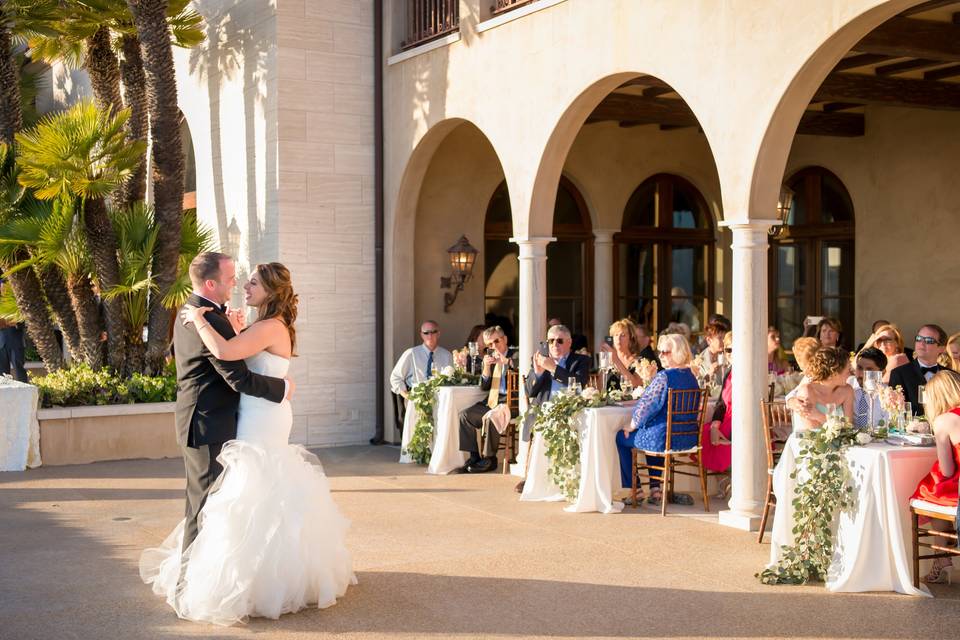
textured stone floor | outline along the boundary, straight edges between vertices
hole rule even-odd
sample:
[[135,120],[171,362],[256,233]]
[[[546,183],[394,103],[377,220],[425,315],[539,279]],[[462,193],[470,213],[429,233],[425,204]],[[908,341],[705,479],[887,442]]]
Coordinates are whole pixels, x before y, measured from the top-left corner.
[[766,587],[752,577],[768,556],[768,545],[758,545],[752,535],[721,527],[691,508],[665,518],[648,508],[617,515],[565,514],[557,504],[520,504],[511,489],[516,479],[501,475],[431,477],[421,467],[396,465],[397,449],[385,447],[353,447],[319,450],[340,506],[353,521],[350,541],[359,582],[337,606],[226,629],[180,621],[138,578],[137,559],[142,548],[158,543],[182,516],[182,464],[177,460],[105,463],[0,474],[0,636],[3,640],[93,638],[425,638],[520,637],[605,638],[957,638],[960,634],[960,586],[935,587],[936,599],[921,599],[891,594],[829,594],[821,587]]

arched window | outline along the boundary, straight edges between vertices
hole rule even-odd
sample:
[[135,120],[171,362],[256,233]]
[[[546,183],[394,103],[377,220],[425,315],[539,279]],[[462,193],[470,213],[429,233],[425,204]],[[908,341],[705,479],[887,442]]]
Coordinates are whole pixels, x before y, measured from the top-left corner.
[[829,171],[821,167],[808,167],[792,175],[785,183],[795,194],[787,223],[779,235],[771,240],[770,279],[770,322],[780,330],[783,344],[788,346],[803,333],[803,319],[807,316],[830,316],[838,318],[844,326],[844,346],[850,349],[854,318],[854,208],[849,194],[840,180]]
[[659,174],[647,179],[634,191],[625,208],[621,230],[614,238],[616,248],[615,255],[614,286],[617,293],[615,316],[630,317],[657,331],[664,329],[670,322],[685,322],[695,334],[703,330],[707,315],[712,311],[714,272],[714,233],[711,214],[703,197],[691,183],[675,175]]
[[[576,187],[565,177],[561,177],[555,203],[553,234],[558,239],[547,246],[547,318],[557,317],[569,326],[572,332],[590,335],[592,327],[592,303],[593,257],[592,228],[585,202]],[[505,318],[516,327],[519,310],[519,279],[518,246],[508,241],[512,234],[511,208],[506,183],[502,182],[495,191],[488,206],[485,223],[484,257],[485,295],[485,313]]]

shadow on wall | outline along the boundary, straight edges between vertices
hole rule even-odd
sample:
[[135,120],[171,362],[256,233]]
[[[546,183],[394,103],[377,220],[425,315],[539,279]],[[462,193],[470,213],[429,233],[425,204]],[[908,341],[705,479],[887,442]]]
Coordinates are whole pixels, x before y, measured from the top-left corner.
[[[210,126],[213,186],[217,230],[225,251],[239,258],[242,243],[228,241],[237,234],[228,233],[231,226],[246,232],[246,256],[250,264],[276,258],[279,253],[278,234],[268,232],[279,228],[276,181],[268,178],[277,172],[276,144],[277,128],[276,118],[264,117],[265,113],[276,112],[275,95],[268,97],[266,89],[268,74],[276,49],[276,28],[266,28],[250,15],[249,24],[242,24],[233,10],[227,11],[220,0],[196,1],[197,8],[205,17],[207,38],[204,44],[192,50],[190,58],[190,73],[205,80],[210,108]],[[231,180],[224,166],[224,145],[221,97],[224,84],[242,77],[244,171],[246,190],[245,211],[227,211],[226,189],[235,190],[240,186]],[[238,266],[238,280],[244,281],[248,275],[241,262]],[[263,119],[266,125],[258,140],[257,118]],[[257,156],[258,148],[263,150],[263,158]],[[251,12],[255,7],[247,2]]]

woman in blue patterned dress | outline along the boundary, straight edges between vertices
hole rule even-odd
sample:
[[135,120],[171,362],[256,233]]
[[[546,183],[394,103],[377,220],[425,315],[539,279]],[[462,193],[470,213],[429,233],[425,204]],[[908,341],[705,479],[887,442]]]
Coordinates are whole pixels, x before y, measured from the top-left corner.
[[[667,398],[670,390],[687,390],[699,388],[697,379],[690,369],[692,355],[689,345],[684,336],[677,334],[660,335],[658,343],[660,359],[664,368],[657,374],[645,389],[636,406],[630,424],[617,434],[616,439],[619,454],[622,486],[627,489],[632,486],[632,449],[662,451],[666,449],[666,428],[668,408]],[[697,433],[683,436],[673,436],[671,449],[687,449],[697,445]],[[659,502],[661,494],[659,481],[660,471],[650,470],[651,495],[648,500],[653,503]],[[647,463],[662,466],[664,460],[662,456],[647,456]],[[696,419],[695,415],[675,417],[679,419]],[[677,494],[678,501],[690,497]]]

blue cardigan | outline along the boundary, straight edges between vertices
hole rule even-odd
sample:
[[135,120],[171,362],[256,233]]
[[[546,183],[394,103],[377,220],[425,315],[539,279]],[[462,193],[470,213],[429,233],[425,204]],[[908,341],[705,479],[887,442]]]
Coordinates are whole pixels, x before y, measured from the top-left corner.
[[[665,451],[665,447],[668,406],[667,400],[669,390],[686,390],[699,388],[696,378],[689,368],[672,368],[659,371],[645,389],[634,410],[631,424],[636,430],[633,434],[633,444],[635,448],[653,451]],[[691,448],[697,444],[698,439],[696,435],[673,436],[670,448],[675,450]],[[691,414],[675,414],[675,419],[687,420],[696,417]]]

